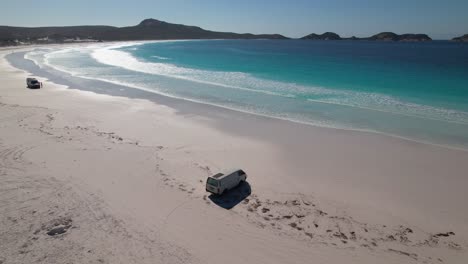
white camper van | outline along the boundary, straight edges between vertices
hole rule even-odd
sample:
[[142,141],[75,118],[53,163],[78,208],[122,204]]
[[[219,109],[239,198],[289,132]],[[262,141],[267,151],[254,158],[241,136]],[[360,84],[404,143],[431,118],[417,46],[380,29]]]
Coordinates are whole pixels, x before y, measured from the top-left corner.
[[206,191],[210,192],[214,194],[222,194],[226,191],[235,187],[242,181],[246,181],[247,175],[244,171],[240,169],[236,169],[225,173],[219,173],[208,178],[206,184]]

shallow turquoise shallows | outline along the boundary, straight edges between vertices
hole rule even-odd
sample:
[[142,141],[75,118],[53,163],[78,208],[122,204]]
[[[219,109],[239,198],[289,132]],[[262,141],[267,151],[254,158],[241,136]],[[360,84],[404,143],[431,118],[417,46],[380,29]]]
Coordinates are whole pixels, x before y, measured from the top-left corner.
[[72,73],[78,77],[94,78],[106,81],[122,83],[132,87],[184,99],[216,105],[232,109],[321,126],[370,131],[422,141],[468,149],[468,44],[437,41],[427,43],[403,43],[356,41],[248,40],[213,40],[209,41],[180,41],[122,45],[112,47],[76,48],[58,52],[44,52],[43,62],[58,69]]

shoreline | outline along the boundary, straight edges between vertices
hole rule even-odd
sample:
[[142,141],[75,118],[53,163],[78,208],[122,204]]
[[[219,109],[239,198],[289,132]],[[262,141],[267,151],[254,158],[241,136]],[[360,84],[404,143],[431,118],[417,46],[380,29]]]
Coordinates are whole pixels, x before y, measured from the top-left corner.
[[[190,109],[186,112],[191,112],[196,108],[201,115],[211,118],[216,118],[216,116],[210,116],[213,112],[222,111],[229,115],[250,115],[262,118],[274,120],[281,122],[287,122],[319,129],[341,130],[353,133],[372,134],[420,144],[460,151],[468,153],[468,149],[466,146],[447,143],[437,143],[379,131],[375,130],[346,127],[339,127],[316,124],[309,122],[272,116],[254,112],[246,111],[221,105],[190,99],[175,96],[148,90],[139,87],[105,81],[105,80],[90,79],[83,77],[76,77],[70,73],[51,68],[47,70],[41,69],[33,62],[31,62],[23,56],[27,51],[13,52],[6,55],[8,62],[16,67],[28,72],[34,75],[46,78],[55,83],[68,86],[68,88],[94,92],[100,94],[110,95],[149,100],[155,103],[186,110]],[[112,42],[108,42],[101,45],[107,45],[111,43],[115,43],[119,46],[125,46],[142,45],[146,43],[159,42],[194,41],[198,40],[160,40],[162,41]],[[71,82],[70,79],[87,79],[86,84],[80,84],[76,82]],[[66,79],[58,76],[62,74],[68,75]],[[89,88],[99,86],[103,88],[97,89]],[[80,43],[75,44],[69,44],[68,46],[80,45]],[[125,92],[116,91],[117,88],[124,91]],[[206,110],[198,110],[201,108],[206,108]],[[65,43],[61,45],[67,46]],[[27,50],[38,47],[33,47]],[[136,89],[140,91],[133,91]]]
[[[283,231],[262,228],[273,220],[265,220],[261,211],[256,213],[257,208],[267,208],[273,214],[283,215],[285,210],[305,215],[297,218],[296,224],[308,230],[313,223],[320,226],[315,235],[318,243],[335,243],[321,227],[340,225],[342,229],[358,233],[360,244],[367,235],[361,230],[362,223],[375,229],[375,234],[390,232],[377,224],[395,226],[408,223],[418,236],[421,229],[424,234],[455,230],[457,242],[463,249],[453,252],[441,246],[435,251],[456,263],[463,260],[468,237],[468,228],[465,224],[468,217],[463,202],[468,198],[464,188],[468,183],[463,173],[468,169],[468,154],[461,151],[423,144],[377,134],[317,127],[248,114],[235,113],[231,111],[169,98],[147,99],[143,100],[134,95],[147,95],[139,91],[121,91],[113,85],[109,86],[117,94],[107,95],[96,94],[89,86],[90,92],[59,87],[48,81],[43,89],[35,91],[10,87],[17,81],[25,82],[18,77],[10,77],[10,86],[0,96],[1,103],[50,108],[57,113],[47,133],[54,134],[71,125],[59,125],[54,122],[75,124],[88,123],[89,130],[98,128],[118,134],[127,145],[121,145],[118,138],[116,148],[136,154],[146,149],[157,149],[159,177],[173,183],[175,190],[157,187],[161,194],[142,184],[149,180],[158,182],[149,164],[142,167],[149,171],[134,182],[115,170],[138,170],[137,164],[102,163],[104,174],[95,179],[85,175],[75,177],[102,190],[103,199],[109,202],[116,211],[123,215],[129,214],[128,209],[135,214],[135,221],[156,229],[169,225],[164,237],[197,253],[202,260],[214,260],[209,254],[176,231],[183,230],[196,237],[211,228],[235,239],[231,241],[220,240],[223,246],[235,244],[249,238],[245,232],[268,237],[273,249],[278,249],[289,243],[296,246],[300,253],[289,261],[310,259],[311,255],[323,250],[326,254],[319,254],[324,260],[334,254],[343,260],[358,253],[357,263],[366,263],[369,258],[374,261],[384,256],[387,263],[397,263],[411,258],[391,253],[382,244],[390,243],[393,250],[417,251],[420,259],[431,255],[432,248],[416,248],[390,241],[378,241],[379,246],[374,248],[375,256],[356,244],[356,252],[327,246],[308,245],[290,238],[290,232],[301,241],[309,237],[290,226],[289,218],[275,222]],[[240,204],[230,211],[213,210],[198,180],[222,168],[240,166],[248,172],[253,194],[247,204]],[[174,215],[172,209],[159,204],[157,208],[170,214],[164,220],[156,213],[147,211],[143,202],[171,197],[176,201],[184,200],[183,195],[189,196],[183,204],[169,202],[175,206],[187,205],[184,210],[176,211],[180,218],[167,222],[167,218]],[[138,194],[127,191],[124,185],[106,187],[106,181],[114,178],[104,175],[107,169],[116,173],[116,179],[138,186]],[[236,235],[215,221],[196,214],[198,209],[214,219],[223,219],[233,226],[241,225]],[[200,230],[192,230],[193,226],[180,219],[192,216],[196,223],[201,224]],[[216,232],[207,234],[207,239],[202,245],[209,245],[218,239]],[[261,248],[260,253],[248,252],[249,256],[265,257],[272,249]],[[343,222],[322,215],[320,210],[344,218]],[[321,207],[319,211],[307,209],[311,202]],[[306,202],[296,209],[294,200],[299,198]],[[70,84],[71,88],[97,83],[85,82],[77,85]],[[91,136],[79,136],[80,141],[87,142]],[[93,151],[83,150],[83,155],[93,155]],[[84,164],[90,163],[85,156],[80,156]],[[54,165],[49,165],[56,172],[62,171]],[[36,91],[38,100],[30,95]],[[133,195],[139,197],[124,201]],[[73,133],[83,131],[77,127]],[[278,236],[275,232],[288,234]],[[194,172],[198,177],[189,177]],[[303,226],[311,220],[309,227]],[[120,152],[113,152],[117,158]],[[67,165],[60,157],[55,157]]]

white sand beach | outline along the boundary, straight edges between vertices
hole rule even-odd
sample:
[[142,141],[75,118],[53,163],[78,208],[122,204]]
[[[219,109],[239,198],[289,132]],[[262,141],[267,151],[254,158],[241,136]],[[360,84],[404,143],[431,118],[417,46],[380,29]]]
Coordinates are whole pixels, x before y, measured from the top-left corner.
[[[0,57],[0,264],[23,263],[361,263],[468,263],[468,152],[370,133],[316,127],[226,110],[190,102],[180,102],[178,107],[146,100],[105,95],[67,88],[35,75],[45,86],[41,89],[26,89],[25,80],[30,74],[11,66],[4,56],[18,49],[1,49]],[[236,167],[244,169],[248,175],[248,184],[222,197],[211,196],[205,190],[206,177],[223,170]]]

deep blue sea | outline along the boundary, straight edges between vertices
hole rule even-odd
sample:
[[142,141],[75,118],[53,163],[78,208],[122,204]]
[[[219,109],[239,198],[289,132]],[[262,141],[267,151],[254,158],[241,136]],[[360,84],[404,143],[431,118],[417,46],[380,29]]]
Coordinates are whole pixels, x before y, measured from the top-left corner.
[[132,87],[169,96],[267,116],[320,126],[377,132],[414,140],[464,148],[468,149],[468,44],[443,41],[416,43],[349,41],[255,40],[205,40],[199,41],[174,41],[143,43],[109,44],[35,51],[25,56],[39,64],[44,64],[80,77],[122,84]]

